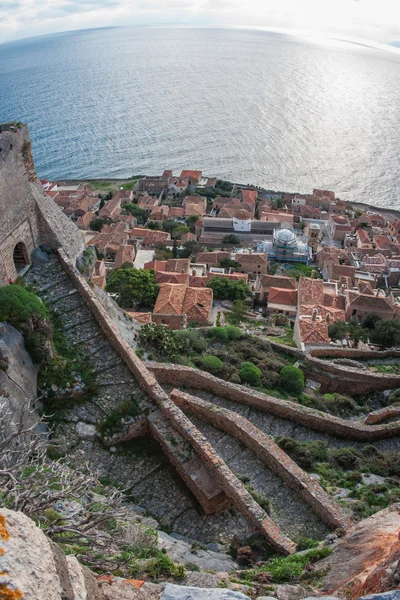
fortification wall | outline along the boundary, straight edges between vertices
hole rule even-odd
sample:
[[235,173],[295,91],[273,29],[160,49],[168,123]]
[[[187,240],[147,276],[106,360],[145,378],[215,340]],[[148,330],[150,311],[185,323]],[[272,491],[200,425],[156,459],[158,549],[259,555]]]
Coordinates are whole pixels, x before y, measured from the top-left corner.
[[400,357],[400,352],[391,350],[383,351],[369,351],[335,348],[312,350],[308,355],[297,349],[271,341],[271,346],[274,350],[286,353],[295,357],[302,362],[302,367],[308,377],[321,383],[323,392],[335,392],[346,393],[351,395],[368,393],[382,390],[394,389],[400,387],[400,375],[378,373],[343,365],[336,364],[328,360],[323,360],[319,357],[334,358],[363,359]]
[[[192,446],[205,467],[213,474],[218,485],[231,500],[235,507],[247,517],[258,532],[262,534],[277,551],[286,554],[294,552],[296,547],[294,543],[281,532],[279,528],[256,502],[237,477],[232,472],[203,435],[165,393],[155,377],[138,357],[135,352],[122,337],[118,328],[112,321],[110,317],[87,282],[67,256],[63,249],[59,249],[58,253],[62,265],[91,312],[101,327],[107,338],[125,362],[137,380],[139,384],[155,402],[174,427]],[[183,465],[174,459],[174,464],[184,480],[189,482],[190,472],[183,469]],[[197,479],[191,476],[191,490],[196,486]],[[154,428],[154,423],[150,423],[150,428]]]
[[25,262],[29,264],[32,250],[41,244],[47,244],[53,248],[63,247],[70,258],[74,260],[84,250],[83,236],[73,223],[68,219],[51,199],[45,196],[41,184],[35,171],[27,125],[17,124],[2,124],[0,130],[0,285],[16,279],[17,271],[13,256],[15,246],[22,243]]
[[358,421],[349,421],[288,401],[269,396],[240,385],[227,382],[209,374],[196,369],[179,365],[162,363],[147,363],[148,368],[155,376],[159,382],[173,385],[185,386],[204,390],[218,396],[225,397],[236,402],[245,404],[296,422],[318,431],[322,431],[346,439],[364,441],[372,441],[400,435],[400,423],[394,423],[383,425],[367,426]]
[[334,527],[346,528],[350,523],[350,519],[337,503],[329,496],[317,482],[304,471],[268,436],[262,432],[245,418],[229,410],[205,401],[176,389],[171,392],[171,399],[186,413],[192,414],[237,438],[250,449],[306,501],[325,522]]

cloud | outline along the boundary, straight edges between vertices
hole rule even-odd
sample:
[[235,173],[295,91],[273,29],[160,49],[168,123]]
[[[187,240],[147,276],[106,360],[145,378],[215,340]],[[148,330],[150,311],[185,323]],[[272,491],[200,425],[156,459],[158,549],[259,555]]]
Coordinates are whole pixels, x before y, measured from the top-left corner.
[[400,0],[245,0],[161,0],[28,0],[0,1],[0,42],[28,36],[82,28],[116,25],[179,23],[196,25],[209,24],[213,25],[258,26],[312,31],[321,34],[353,36],[376,41],[389,42],[400,37]]

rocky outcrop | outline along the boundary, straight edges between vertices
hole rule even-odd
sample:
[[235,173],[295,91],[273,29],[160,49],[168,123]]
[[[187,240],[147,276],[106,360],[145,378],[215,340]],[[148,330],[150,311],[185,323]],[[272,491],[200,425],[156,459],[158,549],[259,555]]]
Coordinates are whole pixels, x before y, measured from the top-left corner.
[[400,504],[395,504],[360,522],[348,532],[346,536],[339,541],[332,554],[327,558],[315,565],[316,569],[330,568],[324,579],[322,587],[323,592],[331,594],[340,592],[350,598],[354,599],[367,594],[389,591],[395,589],[400,589],[400,541],[399,537],[400,527]]
[[227,589],[219,589],[199,588],[185,587],[172,584],[167,584],[167,585],[160,599],[161,600],[241,600],[249,600],[249,597],[239,592],[237,592]]
[[[74,557],[66,557],[60,549],[48,539],[40,529],[26,516],[22,513],[2,508],[0,512],[0,552],[1,560],[0,589],[0,597],[9,600],[27,599],[32,600],[100,600],[94,575],[82,567]],[[90,586],[94,593],[88,594]]]

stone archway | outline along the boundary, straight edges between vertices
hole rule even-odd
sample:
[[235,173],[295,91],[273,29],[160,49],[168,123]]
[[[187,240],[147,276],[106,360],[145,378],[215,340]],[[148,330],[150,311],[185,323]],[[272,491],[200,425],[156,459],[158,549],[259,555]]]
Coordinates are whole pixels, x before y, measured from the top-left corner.
[[25,244],[22,242],[18,242],[14,248],[13,255],[13,259],[16,271],[19,272],[23,270],[27,266],[30,264],[28,253]]

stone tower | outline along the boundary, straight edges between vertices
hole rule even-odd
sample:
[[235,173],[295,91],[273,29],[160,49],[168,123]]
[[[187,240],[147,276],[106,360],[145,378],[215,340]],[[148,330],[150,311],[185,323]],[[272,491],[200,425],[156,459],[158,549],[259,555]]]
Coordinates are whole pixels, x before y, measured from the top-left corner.
[[28,129],[26,125],[18,123],[0,124],[0,285],[16,280],[19,271],[30,264],[32,251],[43,243],[55,249],[62,247],[73,261],[83,251],[84,245],[81,233],[50,198],[46,196],[34,168]]
[[321,233],[321,229],[319,224],[315,223],[310,223],[308,229],[308,234],[307,243],[308,245],[312,250],[313,255],[314,257],[318,250],[318,246],[320,239]]

